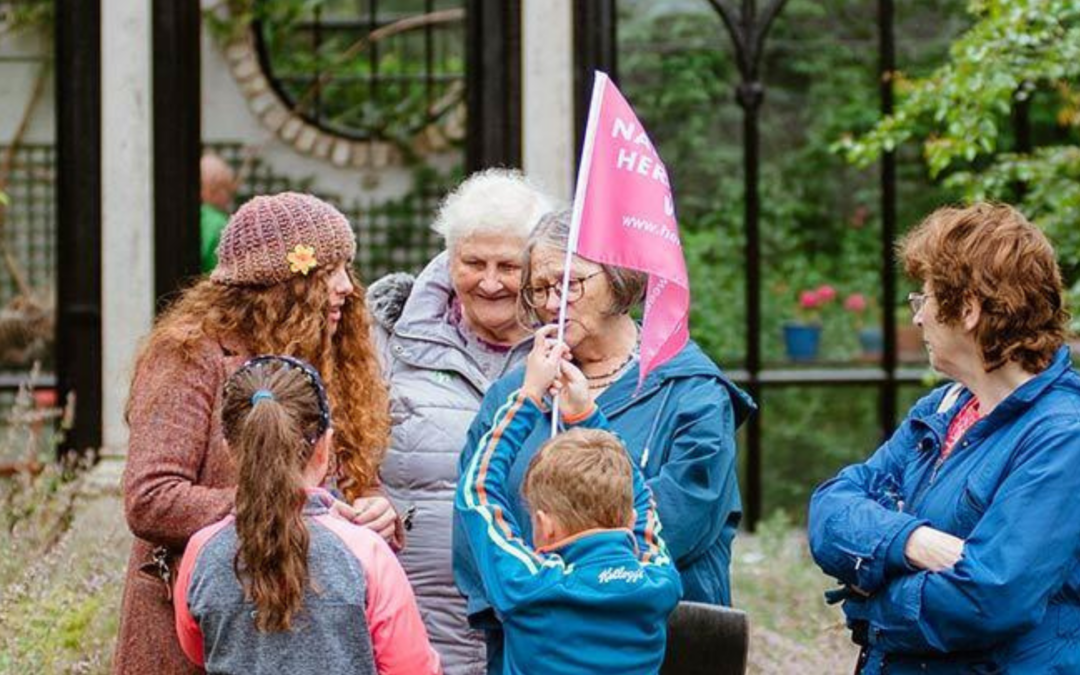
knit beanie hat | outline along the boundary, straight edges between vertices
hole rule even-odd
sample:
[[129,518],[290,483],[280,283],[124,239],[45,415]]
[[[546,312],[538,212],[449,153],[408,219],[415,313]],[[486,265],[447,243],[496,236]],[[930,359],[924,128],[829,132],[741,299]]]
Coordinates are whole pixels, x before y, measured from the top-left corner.
[[236,286],[268,286],[280,283],[298,275],[307,275],[316,268],[333,266],[353,259],[356,249],[355,237],[345,216],[329,204],[311,195],[287,192],[274,195],[254,197],[239,208],[230,219],[223,233],[217,250],[218,262],[210,277],[213,282]]

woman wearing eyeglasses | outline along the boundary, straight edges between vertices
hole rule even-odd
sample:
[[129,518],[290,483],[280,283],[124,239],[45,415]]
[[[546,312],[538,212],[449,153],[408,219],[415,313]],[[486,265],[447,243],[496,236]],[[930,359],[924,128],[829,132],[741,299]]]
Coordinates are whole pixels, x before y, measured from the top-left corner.
[[855,641],[863,647],[858,665],[863,674],[950,673],[1080,673],[1080,415],[1080,381],[1063,341],[1067,314],[1055,253],[1043,234],[1012,207],[978,203],[968,208],[944,208],[933,213],[902,241],[900,253],[908,274],[922,283],[922,291],[909,295],[916,325],[921,327],[932,367],[954,381],[920,399],[891,438],[864,463],[849,467],[817,489],[809,506],[810,548],[820,568],[843,584],[831,596],[841,601]]
[[[644,474],[655,496],[665,540],[682,578],[685,600],[730,605],[729,566],[732,540],[742,514],[737,481],[735,431],[755,407],[749,397],[729,381],[693,341],[667,363],[650,373],[638,392],[639,327],[629,313],[641,300],[647,279],[640,273],[572,257],[565,337],[574,361],[587,378],[594,399]],[[570,223],[570,211],[547,214],[530,236],[525,255],[521,297],[522,309],[540,325],[556,322]],[[480,581],[465,538],[454,531],[454,579],[467,598],[470,621],[487,630],[489,673],[501,673],[501,630]],[[522,384],[524,370],[519,368],[491,386],[470,431],[459,465],[467,465],[490,428],[495,413]],[[533,455],[551,433],[548,419],[537,427],[525,443],[510,472],[507,489],[517,491]],[[519,498],[514,515],[528,541],[532,535],[528,513]]]
[[251,355],[270,353],[294,355],[314,364],[323,375],[335,419],[333,480],[340,493],[357,509],[345,513],[389,540],[397,534],[396,515],[377,487],[377,469],[388,438],[389,420],[386,391],[370,336],[370,327],[362,290],[351,269],[356,243],[347,219],[332,206],[310,195],[285,193],[251,199],[233,215],[221,238],[215,271],[186,290],[158,320],[136,360],[126,413],[130,434],[124,478],[125,514],[134,539],[127,572],[113,671],[124,674],[197,672],[181,652],[174,627],[172,604],[177,563],[192,533],[225,517],[233,507],[237,468],[225,447],[221,421],[223,383]]

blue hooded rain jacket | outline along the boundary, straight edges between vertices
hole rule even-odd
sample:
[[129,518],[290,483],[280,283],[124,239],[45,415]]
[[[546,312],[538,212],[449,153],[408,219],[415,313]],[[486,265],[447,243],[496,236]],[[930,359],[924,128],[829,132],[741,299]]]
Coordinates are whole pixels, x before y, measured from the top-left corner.
[[[510,675],[533,673],[568,675],[593,675],[604,671],[626,675],[656,675],[665,654],[667,618],[679,601],[681,585],[658,528],[652,496],[639,471],[633,468],[634,522],[632,529],[591,529],[536,551],[522,541],[510,505],[515,498],[505,490],[504,480],[522,441],[547,413],[519,390],[498,410],[492,431],[483,437],[458,485],[454,511],[464,525],[488,597],[504,628],[504,665],[500,673]],[[572,426],[608,430],[603,414],[594,406],[591,415]]]
[[[844,610],[856,640],[866,645],[865,675],[923,673],[1005,673],[1016,675],[1080,672],[1080,377],[1071,365],[1067,347],[1060,348],[1049,368],[1017,389],[963,436],[944,462],[939,455],[950,422],[972,395],[956,385],[942,386],[917,403],[893,436],[865,463],[849,467],[817,489],[810,504],[809,529],[811,552],[823,571],[862,593],[845,592]],[[962,558],[951,570],[935,573],[910,568],[903,555],[907,537],[919,525],[928,525],[966,540]]]
[[[729,381],[695,343],[690,342],[675,357],[650,373],[635,396],[639,371],[636,365],[599,396],[596,402],[644,476],[655,497],[665,542],[682,580],[684,600],[730,605],[729,570],[732,540],[741,516],[741,503],[737,481],[735,431],[756,407],[750,397]],[[489,673],[499,673],[501,634],[483,587],[459,516],[454,523],[453,554],[455,582],[467,599],[471,624],[489,631]],[[528,436],[507,475],[506,490],[512,496],[513,514],[527,543],[532,541],[530,518],[519,492],[530,461],[550,433],[550,418],[543,419]],[[493,421],[496,411],[522,383],[525,369],[520,366],[491,386],[471,427],[459,466],[463,472]]]

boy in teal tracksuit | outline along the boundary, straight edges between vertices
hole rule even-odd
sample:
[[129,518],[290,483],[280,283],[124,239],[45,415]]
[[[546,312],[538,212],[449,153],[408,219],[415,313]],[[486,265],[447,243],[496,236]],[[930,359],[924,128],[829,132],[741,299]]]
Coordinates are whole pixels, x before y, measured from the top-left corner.
[[[460,479],[455,504],[488,598],[504,627],[504,674],[513,675],[529,673],[592,674],[603,672],[650,675],[658,672],[664,656],[667,618],[682,594],[681,582],[664,545],[650,490],[618,439],[608,431],[602,414],[590,399],[584,375],[561,357],[566,348],[539,341],[529,357],[524,383],[496,413],[495,420]],[[563,390],[564,424],[571,429],[545,444],[532,461],[522,489],[529,506],[535,549],[524,543],[510,505],[517,497],[504,491],[506,474],[523,442],[544,414],[540,401],[550,386]]]

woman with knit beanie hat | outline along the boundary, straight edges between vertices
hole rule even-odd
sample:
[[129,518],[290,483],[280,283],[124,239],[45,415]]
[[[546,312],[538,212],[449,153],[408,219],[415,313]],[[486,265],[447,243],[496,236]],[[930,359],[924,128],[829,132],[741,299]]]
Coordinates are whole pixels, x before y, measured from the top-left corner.
[[316,366],[326,383],[335,420],[336,487],[357,510],[341,507],[356,522],[366,524],[389,540],[400,534],[397,517],[377,487],[377,470],[388,440],[389,418],[387,394],[372,345],[363,289],[351,270],[356,243],[347,219],[330,205],[310,195],[286,193],[252,199],[235,212],[221,238],[215,271],[186,290],[158,320],[137,357],[126,413],[130,436],[124,486],[126,520],[136,538],[129,561],[114,668],[116,673],[197,673],[183,655],[176,637],[171,599],[176,566],[190,535],[232,511],[236,469],[224,445],[221,415],[223,382],[252,355],[280,354],[298,357]]

